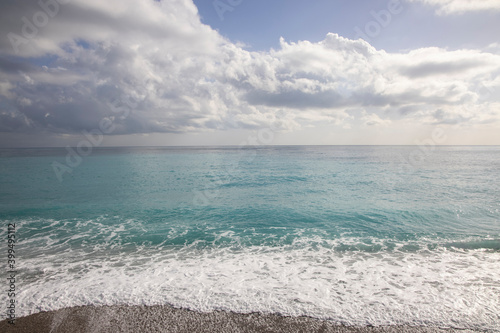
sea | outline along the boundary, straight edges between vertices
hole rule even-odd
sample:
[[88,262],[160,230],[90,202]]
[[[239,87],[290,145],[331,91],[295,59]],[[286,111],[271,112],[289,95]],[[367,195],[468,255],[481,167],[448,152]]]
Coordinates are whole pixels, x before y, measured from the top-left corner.
[[[0,227],[3,284],[0,296],[2,318],[7,318],[9,301],[15,300],[17,316],[81,305],[168,305],[205,312],[220,310],[242,313],[256,312],[327,319],[343,325],[410,325],[470,329],[500,333],[500,146],[428,146],[275,146],[60,148],[0,149]],[[8,291],[10,271],[15,272],[15,296],[9,296]],[[13,234],[17,242],[9,248],[8,236]]]

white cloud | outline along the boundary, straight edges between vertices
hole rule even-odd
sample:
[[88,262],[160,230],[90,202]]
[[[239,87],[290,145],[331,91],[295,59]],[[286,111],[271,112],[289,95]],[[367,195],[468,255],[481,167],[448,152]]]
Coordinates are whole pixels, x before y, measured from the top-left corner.
[[388,119],[384,119],[380,118],[377,114],[369,114],[364,111],[362,116],[361,119],[362,120],[364,125],[367,126],[386,126],[391,125],[392,121]]
[[0,81],[0,95],[1,95],[7,98],[12,98],[13,96],[11,92],[11,89],[15,88],[14,87],[10,82],[6,81]]
[[[279,119],[281,130],[291,130],[320,123],[346,127],[352,119],[345,110],[365,107],[371,114],[362,114],[359,119],[362,124],[390,126],[400,117],[422,122],[463,123],[498,122],[499,109],[492,93],[489,97],[480,92],[482,87],[498,88],[500,69],[500,55],[478,50],[462,50],[452,51],[436,48],[417,49],[406,53],[389,53],[376,49],[363,40],[352,40],[329,33],[322,42],[314,43],[307,41],[290,42],[282,39],[279,49],[266,52],[250,52],[225,39],[212,29],[201,23],[195,5],[188,0],[154,2],[150,1],[114,0],[106,2],[95,0],[72,0],[42,29],[37,36],[18,48],[22,51],[16,55],[8,39],[0,42],[0,52],[7,60],[0,60],[0,71],[4,79],[0,85],[0,101],[10,110],[0,116],[0,131],[50,131],[58,133],[75,133],[96,128],[103,118],[111,118],[116,128],[113,134],[167,132],[172,133],[186,133],[244,128],[249,129],[265,127]],[[0,25],[21,34],[21,26],[14,24],[24,15],[30,18],[23,6],[5,3]],[[51,66],[36,67],[27,58],[53,55],[56,59]],[[39,10],[33,2],[25,1],[31,12]],[[114,112],[111,105],[131,112]],[[384,120],[376,112],[385,114]]]
[[484,11],[500,11],[500,1],[496,0],[408,0],[414,2],[420,2],[436,7],[437,14],[441,15],[462,14],[467,12]]

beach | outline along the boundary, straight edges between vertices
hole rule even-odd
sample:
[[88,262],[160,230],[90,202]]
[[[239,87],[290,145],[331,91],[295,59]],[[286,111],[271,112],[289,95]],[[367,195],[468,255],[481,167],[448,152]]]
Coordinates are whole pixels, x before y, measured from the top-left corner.
[[179,333],[202,332],[238,333],[255,332],[296,332],[375,333],[394,333],[399,332],[410,333],[459,332],[463,333],[480,331],[430,327],[390,326],[344,326],[334,322],[307,317],[288,317],[275,314],[261,314],[257,313],[245,314],[219,311],[204,313],[164,306],[82,306],[62,309],[55,311],[37,313],[17,319],[14,326],[5,321],[0,322],[0,331],[18,333],[44,332],[59,333],[67,332],[78,333],[121,332],[174,332]]

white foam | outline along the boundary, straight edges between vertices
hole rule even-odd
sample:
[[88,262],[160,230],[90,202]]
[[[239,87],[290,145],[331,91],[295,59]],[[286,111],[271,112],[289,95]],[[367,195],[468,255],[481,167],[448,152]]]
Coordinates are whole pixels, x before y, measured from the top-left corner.
[[500,331],[500,291],[499,272],[500,252],[481,250],[457,250],[440,247],[434,250],[408,251],[382,251],[371,253],[356,251],[334,251],[335,246],[309,247],[305,239],[303,243],[280,247],[263,247],[199,249],[194,246],[173,249],[142,247],[131,253],[122,248],[96,248],[93,253],[78,250],[49,254],[42,258],[25,258],[20,261],[18,283],[18,315],[79,305],[145,304],[149,305],[166,304],[202,311],[220,309],[241,312],[260,312],[310,316],[330,319],[347,324],[375,325],[396,324],[427,325]]

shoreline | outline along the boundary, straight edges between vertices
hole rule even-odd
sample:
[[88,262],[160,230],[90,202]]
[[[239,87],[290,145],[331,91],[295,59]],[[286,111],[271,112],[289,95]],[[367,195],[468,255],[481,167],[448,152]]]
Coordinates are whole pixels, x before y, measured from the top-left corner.
[[67,308],[54,311],[37,313],[23,317],[16,318],[15,325],[9,324],[7,320],[1,320],[0,325],[0,332],[28,333],[35,332],[42,333],[46,332],[57,333],[69,332],[73,333],[120,332],[173,332],[180,333],[209,332],[228,333],[237,332],[241,333],[252,332],[287,332],[378,333],[445,333],[458,332],[463,333],[482,332],[473,330],[417,326],[347,326],[330,321],[308,317],[291,317],[274,314],[267,314],[257,313],[243,314],[221,311],[205,313],[184,309],[180,309],[165,305],[157,306],[136,306],[114,305],[112,306],[83,306]]

